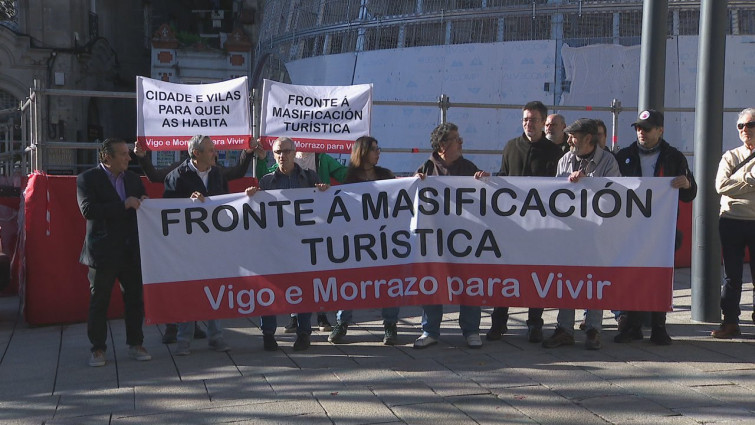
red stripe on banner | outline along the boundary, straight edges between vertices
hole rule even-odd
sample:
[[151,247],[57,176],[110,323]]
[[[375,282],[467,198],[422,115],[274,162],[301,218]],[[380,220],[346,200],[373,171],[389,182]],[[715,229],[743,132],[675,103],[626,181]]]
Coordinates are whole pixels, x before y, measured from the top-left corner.
[[670,311],[672,306],[673,268],[554,266],[425,263],[408,265],[228,278],[192,281],[144,284],[146,320],[148,324],[306,312],[333,311],[341,309],[359,309],[395,306],[437,304],[457,304],[495,306],[653,311]]
[[[150,150],[155,151],[170,151],[183,150],[187,149],[188,141],[194,136],[137,136],[137,142],[145,146]],[[210,135],[217,150],[237,150],[249,148],[250,135]]]
[[[310,138],[305,138],[291,137],[291,139],[295,141],[298,151],[306,152],[329,153],[350,153],[354,142],[353,140],[314,139]],[[261,136],[260,138],[262,145],[265,150],[272,150],[272,144],[279,137],[271,136]]]

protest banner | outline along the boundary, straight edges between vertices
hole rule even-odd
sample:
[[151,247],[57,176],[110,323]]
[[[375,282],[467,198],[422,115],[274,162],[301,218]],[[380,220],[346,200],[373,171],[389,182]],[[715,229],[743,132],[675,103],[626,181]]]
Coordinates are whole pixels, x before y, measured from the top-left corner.
[[137,76],[137,141],[150,150],[159,151],[186,150],[188,139],[197,134],[210,136],[213,140],[216,149],[243,149],[248,148],[251,135],[251,128],[247,76],[213,84],[178,84]]
[[289,137],[296,143],[298,151],[307,152],[350,153],[353,143],[358,137],[370,135],[372,96],[372,84],[367,84],[348,86],[300,86],[281,83],[264,79],[261,107],[260,137],[265,148],[270,150],[275,139],[279,137]]
[[404,305],[449,304],[669,311],[672,305],[673,261],[677,195],[668,178],[592,178],[569,184],[566,179],[510,177],[429,177],[424,180],[410,178],[344,185],[322,192],[314,188],[261,191],[250,198],[241,193],[212,197],[202,203],[189,200],[145,200],[138,211],[146,316],[148,323],[171,322],[297,312],[314,312]]

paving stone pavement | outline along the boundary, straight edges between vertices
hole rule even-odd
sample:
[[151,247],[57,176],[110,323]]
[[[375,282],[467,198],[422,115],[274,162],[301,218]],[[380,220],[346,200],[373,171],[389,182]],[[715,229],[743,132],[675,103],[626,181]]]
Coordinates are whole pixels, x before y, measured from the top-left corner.
[[[379,310],[357,311],[344,344],[329,344],[326,332],[313,332],[311,349],[299,353],[292,350],[294,336],[278,332],[279,352],[264,352],[257,318],[225,320],[225,339],[233,349],[227,353],[212,352],[201,339],[193,342],[190,356],[173,356],[174,345],[161,344],[162,326],[145,326],[145,345],[153,356],[152,362],[137,362],[128,358],[122,319],[109,321],[108,365],[98,368],[87,367],[88,345],[84,323],[32,328],[22,320],[17,297],[0,298],[0,424],[380,424],[655,424],[755,424],[755,328],[751,321],[752,286],[748,283],[743,294],[742,338],[715,341],[709,335],[715,324],[691,324],[689,269],[676,271],[675,311],[668,314],[668,328],[675,344],[663,348],[645,340],[623,345],[611,342],[617,327],[610,311],[604,315],[603,349],[589,352],[583,348],[584,332],[576,332],[577,345],[550,349],[526,342],[526,309],[513,308],[508,332],[501,341],[485,342],[481,349],[468,349],[457,325],[458,309],[447,305],[440,344],[421,350],[412,349],[412,341],[419,335],[420,307],[402,307],[399,326],[400,346],[382,346],[382,324]],[[558,311],[550,309],[544,314],[547,336],[551,333]],[[483,310],[482,332],[490,325],[489,307]]]

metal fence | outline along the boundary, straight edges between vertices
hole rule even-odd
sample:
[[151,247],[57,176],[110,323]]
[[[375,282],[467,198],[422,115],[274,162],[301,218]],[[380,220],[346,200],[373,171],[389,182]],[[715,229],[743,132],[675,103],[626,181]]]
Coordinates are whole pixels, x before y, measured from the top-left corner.
[[[559,40],[574,46],[605,44],[638,45],[641,40],[643,0],[612,0],[594,1],[572,0],[424,0],[403,1],[381,0],[270,0],[265,2],[257,55],[257,66],[262,77],[282,81],[285,74],[284,62],[316,56],[374,50],[422,46],[531,40]],[[697,35],[699,26],[699,0],[669,0],[668,31],[669,35]],[[729,35],[755,34],[755,3],[750,0],[729,0]]]
[[[40,104],[50,96],[60,96],[125,99],[136,99],[135,92],[116,92],[46,89],[35,87],[30,90],[30,95],[18,109],[0,110],[0,135],[3,131],[2,116],[12,116],[12,119],[20,119],[21,140],[13,143],[0,143],[6,150],[0,154],[0,176],[11,176],[38,170],[48,172],[50,165],[49,157],[59,151],[73,153],[69,167],[73,174],[79,170],[93,165],[76,163],[76,151],[91,151],[99,148],[99,142],[59,141],[46,139],[42,136],[39,112]],[[374,101],[374,105],[393,107],[413,106],[438,108],[441,122],[445,122],[449,109],[498,109],[521,110],[521,105],[452,102],[445,94],[440,94],[436,102],[384,101]],[[619,114],[624,113],[636,114],[636,107],[623,108],[621,102],[614,99],[610,106],[564,105],[552,105],[548,107],[562,111],[577,111],[610,112],[613,120],[606,124],[615,137]],[[404,148],[390,148],[384,147],[382,152],[412,155],[420,153],[429,153],[430,149]],[[500,155],[500,150],[490,149],[464,150],[468,154]],[[666,112],[694,112],[694,108],[666,108]],[[727,108],[722,112],[737,112],[743,108]],[[254,122],[254,129],[259,128],[259,123]],[[260,99],[256,99],[253,104],[259,105]],[[691,155],[691,151],[684,154]]]

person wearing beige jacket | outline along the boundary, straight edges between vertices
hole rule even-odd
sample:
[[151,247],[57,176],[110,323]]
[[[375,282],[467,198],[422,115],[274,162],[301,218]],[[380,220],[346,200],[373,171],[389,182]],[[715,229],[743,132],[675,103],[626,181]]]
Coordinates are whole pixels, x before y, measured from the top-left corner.
[[[725,273],[722,289],[720,306],[723,314],[723,320],[719,328],[711,332],[712,337],[722,339],[728,339],[741,335],[739,323],[743,268],[745,248],[749,248],[751,256],[755,254],[755,108],[747,108],[740,112],[737,121],[738,134],[743,145],[724,153],[719,164],[716,180],[716,190],[721,196],[719,227]],[[750,260],[751,273],[755,276],[755,261]],[[755,321],[755,312],[752,319]]]

